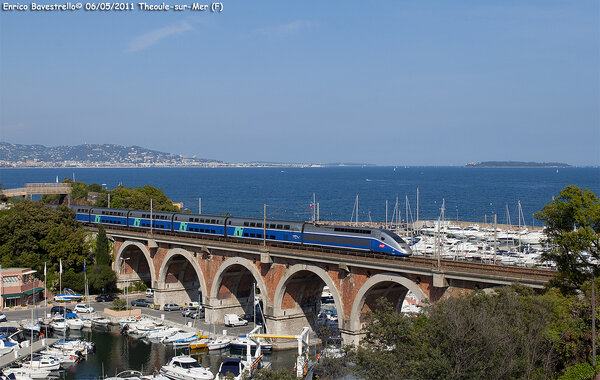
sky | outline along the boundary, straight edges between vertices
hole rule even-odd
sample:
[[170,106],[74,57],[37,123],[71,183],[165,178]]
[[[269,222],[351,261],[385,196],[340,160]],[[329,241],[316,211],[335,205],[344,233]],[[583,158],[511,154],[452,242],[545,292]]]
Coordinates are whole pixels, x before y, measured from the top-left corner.
[[[597,0],[559,1],[467,1],[319,1],[223,0],[223,12],[161,11],[135,11],[0,11],[0,141],[51,146],[105,143],[137,145],[166,152],[233,162],[263,161],[278,162],[355,162],[385,165],[462,165],[471,161],[508,160],[570,163],[574,165],[600,165],[600,4]],[[192,4],[183,1],[165,0],[165,4]],[[39,0],[39,4],[50,4],[53,0]],[[164,4],[156,0],[147,0],[149,4]],[[14,5],[17,0],[1,0]]]

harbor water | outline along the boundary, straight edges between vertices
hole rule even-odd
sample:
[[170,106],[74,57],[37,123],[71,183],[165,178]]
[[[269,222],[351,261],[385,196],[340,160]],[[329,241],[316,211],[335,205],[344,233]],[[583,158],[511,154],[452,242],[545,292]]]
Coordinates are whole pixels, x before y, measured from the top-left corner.
[[419,191],[419,219],[435,220],[440,214],[442,203],[445,199],[445,219],[478,222],[490,221],[493,214],[497,214],[499,223],[505,223],[507,206],[516,222],[517,202],[521,202],[526,225],[539,224],[531,217],[568,185],[572,184],[600,193],[600,168],[473,168],[455,167],[368,167],[264,168],[55,168],[31,169],[0,169],[0,182],[3,188],[21,187],[24,183],[53,182],[67,178],[98,184],[110,189],[122,185],[132,187],[151,185],[160,189],[175,202],[183,202],[184,208],[198,213],[199,203],[198,199],[202,197],[202,213],[218,215],[224,213],[245,217],[263,217],[263,204],[270,204],[268,217],[295,220],[310,220],[312,216],[310,205],[315,194],[322,220],[350,221],[355,200],[359,196],[359,221],[385,221],[385,205],[388,200],[388,213],[391,218],[397,197],[402,220],[406,220],[407,205],[412,218],[416,218],[417,187]]
[[[205,351],[198,351],[186,349],[174,349],[161,343],[121,335],[118,327],[95,327],[90,330],[71,331],[67,334],[68,338],[82,339],[96,343],[96,352],[84,360],[59,373],[60,378],[67,379],[98,379],[104,376],[112,376],[124,370],[137,370],[147,374],[151,373],[167,363],[172,356],[183,354],[189,354],[198,360],[201,366],[209,368],[215,375],[224,357],[232,355],[238,356],[243,354],[239,352],[233,352],[229,350]],[[272,363],[272,369],[286,368],[291,370],[295,362],[296,350],[285,350],[265,354],[265,359]],[[63,334],[58,334],[59,338]]]

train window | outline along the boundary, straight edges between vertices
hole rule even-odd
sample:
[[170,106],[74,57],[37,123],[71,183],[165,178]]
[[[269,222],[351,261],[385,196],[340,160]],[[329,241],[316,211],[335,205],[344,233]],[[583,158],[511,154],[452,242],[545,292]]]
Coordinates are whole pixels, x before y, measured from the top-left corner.
[[258,238],[262,238],[262,234],[256,234],[257,239]]
[[228,224],[231,225],[231,221],[229,221]]
[[255,234],[254,233],[250,233],[250,237],[255,237]]
[[385,237],[381,236],[381,240],[384,241],[385,239]]
[[256,227],[256,223],[255,222],[251,222],[250,225],[250,227]]
[[245,222],[242,224],[246,227],[249,225],[248,222]]
[[216,233],[215,230],[211,230],[211,231],[214,235]]
[[283,229],[283,225],[278,224],[276,228],[279,229]]
[[289,230],[290,229],[290,225],[285,225],[284,228],[285,229]]
[[211,219],[210,223],[212,224],[216,224],[217,223],[216,220],[212,219]]
[[261,227],[263,227],[262,223],[257,223],[257,227],[263,228]]
[[275,240],[275,236],[274,235],[270,235],[269,238],[270,239]]
[[245,237],[248,237],[248,233],[243,233],[244,238]]

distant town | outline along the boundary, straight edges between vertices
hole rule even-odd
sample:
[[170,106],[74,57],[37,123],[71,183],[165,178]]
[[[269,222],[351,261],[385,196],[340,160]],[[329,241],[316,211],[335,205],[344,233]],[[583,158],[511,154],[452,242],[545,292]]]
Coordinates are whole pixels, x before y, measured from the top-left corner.
[[0,142],[0,168],[103,168],[112,167],[117,168],[146,167],[313,167],[336,166],[373,166],[369,164],[357,163],[330,163],[326,164],[300,163],[253,162],[241,163],[228,163],[213,159],[190,157],[157,151],[137,146],[124,146],[112,144],[85,144],[73,146],[66,146],[48,147],[41,145],[29,145]]
[[571,165],[565,163],[551,162],[547,163],[533,162],[509,161],[486,161],[484,162],[471,162],[466,164],[466,167],[494,168],[560,168],[571,167]]

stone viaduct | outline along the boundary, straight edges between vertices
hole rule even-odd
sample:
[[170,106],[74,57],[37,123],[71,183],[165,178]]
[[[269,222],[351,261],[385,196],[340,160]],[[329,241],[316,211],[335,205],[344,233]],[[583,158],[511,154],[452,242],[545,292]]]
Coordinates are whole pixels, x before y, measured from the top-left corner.
[[416,257],[402,258],[374,255],[370,253],[344,252],[268,245],[241,243],[237,241],[184,237],[174,235],[117,230],[107,227],[107,233],[114,241],[114,263],[120,288],[128,281],[144,281],[155,290],[155,302],[162,304],[173,302],[181,304],[192,301],[200,301],[206,308],[206,322],[222,323],[224,314],[231,313],[241,314],[252,309],[253,288],[263,302],[268,333],[288,334],[309,325],[314,331],[323,287],[328,286],[333,296],[338,316],[338,325],[345,343],[354,345],[359,340],[366,313],[374,308],[376,299],[386,297],[399,311],[409,290],[422,302],[431,302],[481,289],[518,282],[540,289],[553,275],[553,271],[440,260]]

